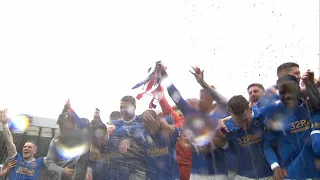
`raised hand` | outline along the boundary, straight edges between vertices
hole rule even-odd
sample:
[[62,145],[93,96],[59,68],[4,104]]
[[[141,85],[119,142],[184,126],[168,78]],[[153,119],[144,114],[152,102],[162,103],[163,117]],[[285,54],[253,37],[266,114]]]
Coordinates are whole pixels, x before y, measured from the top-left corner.
[[162,77],[167,77],[168,76],[166,70],[167,68],[162,64],[158,63],[156,69],[157,73],[158,71]]
[[216,130],[216,135],[213,140],[213,145],[214,143],[215,147],[223,147],[227,141],[226,138],[227,134],[229,131],[225,125],[224,122],[231,118],[229,117],[227,117],[223,119],[220,119],[217,125]]
[[173,133],[175,129],[174,126],[173,126],[169,124],[168,123],[166,120],[161,118],[159,121],[160,121],[160,126],[162,127],[161,130],[162,133],[165,138],[169,138]]
[[62,111],[62,113],[66,113],[70,111],[68,110],[72,107],[71,106],[69,98],[66,102]]
[[87,171],[86,176],[86,180],[92,180],[92,172]]
[[154,114],[151,112],[144,112],[142,116],[142,122],[146,131],[150,134],[153,135],[157,132],[158,132],[161,125],[161,122],[160,124],[158,117],[157,119],[156,114]]
[[9,163],[8,169],[9,168],[10,169],[14,168],[17,164],[18,161],[14,159],[15,160],[11,160]]
[[7,114],[8,109],[3,109],[5,110],[0,110],[0,120],[3,124],[7,124],[8,123],[8,119]]
[[198,67],[196,66],[191,68],[195,71],[194,72],[190,71],[194,76],[197,81],[200,85],[204,83],[204,70],[200,71],[202,70]]
[[313,72],[309,69],[308,68],[307,72],[305,72],[302,76],[302,81],[304,85],[308,85],[314,83],[314,72]]
[[70,100],[68,99],[65,104],[65,108],[68,108],[68,110],[71,106]]
[[65,167],[63,171],[64,175],[70,178],[72,178],[72,177],[74,174],[74,169],[68,168],[70,167]]
[[113,134],[116,128],[114,125],[107,125],[107,132],[109,136]]
[[123,139],[120,143],[119,147],[119,151],[122,153],[126,153],[130,147],[131,141],[128,139]]

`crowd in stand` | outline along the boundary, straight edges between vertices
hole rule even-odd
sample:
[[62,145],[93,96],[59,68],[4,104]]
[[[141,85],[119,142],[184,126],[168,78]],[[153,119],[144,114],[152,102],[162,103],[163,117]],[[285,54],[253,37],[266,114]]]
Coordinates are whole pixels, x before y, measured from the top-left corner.
[[[6,143],[8,159],[1,171],[0,176],[5,176],[10,180],[23,179],[27,180],[40,179],[67,180],[170,180],[257,179],[311,179],[320,178],[320,97],[319,92],[320,80],[315,79],[314,74],[310,69],[301,75],[298,64],[290,62],[280,65],[277,69],[278,79],[273,87],[265,89],[262,84],[254,83],[248,86],[249,101],[241,95],[236,95],[228,100],[212,86],[205,82],[202,71],[197,67],[191,72],[201,87],[199,99],[184,99],[174,85],[163,64],[157,64],[155,69],[160,78],[159,84],[153,94],[159,101],[162,111],[158,113],[146,104],[146,110],[140,115],[135,114],[136,100],[133,96],[124,96],[120,101],[120,111],[116,111],[110,114],[110,122],[100,119],[100,110],[96,109],[93,119],[79,118],[72,108],[69,100],[65,105],[63,111],[59,116],[57,122],[61,134],[52,140],[46,157],[35,158],[37,151],[36,143],[28,140],[23,147],[22,154],[18,154],[10,129],[10,120],[7,116],[7,109],[1,111],[1,122],[3,126],[3,136]],[[165,96],[165,90],[176,105],[170,106]]]

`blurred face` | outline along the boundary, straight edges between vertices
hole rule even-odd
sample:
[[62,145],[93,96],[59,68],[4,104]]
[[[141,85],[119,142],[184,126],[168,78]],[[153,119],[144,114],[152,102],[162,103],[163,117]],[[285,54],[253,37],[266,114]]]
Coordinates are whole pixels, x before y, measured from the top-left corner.
[[124,120],[131,120],[135,115],[135,109],[134,105],[130,104],[132,103],[126,102],[122,102],[121,100],[120,105],[120,111],[122,116]]
[[64,136],[70,135],[70,134],[74,132],[76,126],[75,125],[75,124],[70,121],[66,121],[62,122],[59,126],[61,135]]
[[99,129],[95,129],[94,134],[95,138],[99,139],[99,140],[101,144],[105,144],[106,143],[108,138],[108,134],[107,134],[105,129],[103,128],[97,128]]
[[212,105],[213,103],[213,99],[210,94],[203,90],[201,90],[200,94],[199,109],[203,111],[205,111],[209,109]]
[[23,158],[26,159],[30,160],[33,159],[35,154],[36,154],[36,149],[37,151],[36,145],[34,145],[34,144],[30,142],[26,142],[23,147]]
[[295,76],[298,80],[300,83],[301,77],[301,73],[299,68],[297,67],[292,67],[294,68],[290,68],[289,72],[286,73],[286,72],[281,73],[281,76],[279,78],[283,76],[288,75],[288,74],[291,75]]
[[192,108],[195,109],[199,109],[199,107],[200,101],[197,99],[190,99],[188,100],[187,101],[188,105]]
[[146,131],[150,134],[153,135],[157,132],[158,132],[159,128],[159,122],[160,120],[156,117],[155,117],[150,113],[144,113],[142,116],[142,122]]
[[251,108],[250,108],[240,115],[236,115],[231,112],[230,114],[231,114],[232,119],[238,126],[239,127],[242,129],[246,130],[250,127],[252,119],[252,112]]
[[294,83],[289,81],[289,82],[282,83],[278,84],[278,89],[280,97],[281,102],[288,107],[291,108],[295,107],[297,103],[298,97],[299,99],[299,94],[300,90],[298,85]]
[[253,86],[248,89],[249,99],[250,103],[253,104],[257,103],[258,100],[263,96],[264,92],[262,89],[257,86]]

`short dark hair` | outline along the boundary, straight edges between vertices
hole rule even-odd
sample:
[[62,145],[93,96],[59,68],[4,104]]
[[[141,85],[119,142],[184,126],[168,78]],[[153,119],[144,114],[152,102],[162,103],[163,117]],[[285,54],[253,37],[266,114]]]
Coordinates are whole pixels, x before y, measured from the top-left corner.
[[287,62],[282,64],[277,68],[277,75],[279,79],[279,77],[281,72],[286,72],[290,71],[290,69],[295,67],[299,68],[299,65],[297,63],[291,62]]
[[129,103],[135,106],[136,108],[136,101],[134,97],[132,96],[126,95],[128,96],[125,96],[119,101]]
[[247,90],[248,92],[250,88],[255,86],[263,90],[264,93],[265,91],[265,89],[263,85],[259,83],[254,83],[250,84],[247,88]]
[[118,120],[122,118],[121,112],[117,111],[113,111],[109,116],[109,119],[112,120]]
[[233,96],[228,102],[228,108],[229,112],[231,112],[236,115],[240,115],[244,112],[249,109],[249,102],[241,95],[236,95],[238,96]]
[[24,143],[31,143],[35,145],[37,148],[37,143],[35,141],[31,140],[28,140]]

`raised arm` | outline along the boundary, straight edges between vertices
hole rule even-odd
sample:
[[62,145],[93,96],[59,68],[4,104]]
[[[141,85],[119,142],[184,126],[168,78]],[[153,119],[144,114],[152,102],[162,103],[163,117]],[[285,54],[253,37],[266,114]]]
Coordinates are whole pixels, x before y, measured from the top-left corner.
[[157,93],[158,99],[160,99],[159,103],[161,107],[162,111],[164,114],[164,116],[171,115],[174,121],[175,125],[175,127],[180,127],[182,125],[183,121],[183,117],[179,116],[172,108],[169,104],[165,97],[163,90],[164,89],[160,86],[158,94]]
[[63,112],[63,113],[66,112],[72,113],[74,115],[77,127],[81,129],[84,128],[88,127],[89,126],[86,122],[82,121],[79,117],[75,112],[71,106],[70,101],[69,99],[68,99],[64,107]]
[[177,89],[173,84],[168,75],[166,71],[166,67],[159,65],[161,77],[162,77],[161,82],[162,85],[166,87],[169,94],[172,99],[177,106],[179,108],[183,115],[186,115],[186,113],[190,112],[191,108],[190,107],[187,103],[183,98],[180,93]]
[[275,86],[268,88],[265,93],[258,101],[256,104],[257,107],[259,108],[263,108],[267,106],[273,105],[276,101],[280,100],[280,96],[278,94]]
[[6,109],[2,111],[1,110],[0,115],[1,121],[3,125],[3,132],[5,143],[6,143],[8,156],[11,158],[14,158],[16,156],[17,152],[16,147],[13,141],[13,137],[11,133],[9,128],[8,121],[9,120],[7,116],[7,109]]
[[211,86],[205,82],[204,77],[204,71],[201,71],[199,67],[192,67],[194,71],[195,72],[190,71],[194,76],[198,83],[205,89],[209,92],[213,99],[218,105],[222,110],[227,110],[227,106],[228,100],[217,91]]
[[163,85],[164,83],[167,88],[167,90],[171,98],[180,110],[182,113],[184,115],[189,112],[190,112],[191,108],[190,107],[181,95],[180,93],[170,80],[168,77],[164,80]]
[[318,85],[319,79],[317,82],[314,78],[314,72],[313,72],[309,70],[307,72],[303,74],[302,79],[304,85],[305,83],[305,90],[307,93],[308,98],[309,96],[309,101],[310,101],[312,105],[312,109],[319,112],[320,110],[320,90],[319,83]]
[[227,107],[228,99],[226,98],[222,95],[216,90],[214,88],[209,85],[204,81],[202,85],[201,86],[208,91],[213,98],[214,100],[222,110],[227,110]]

